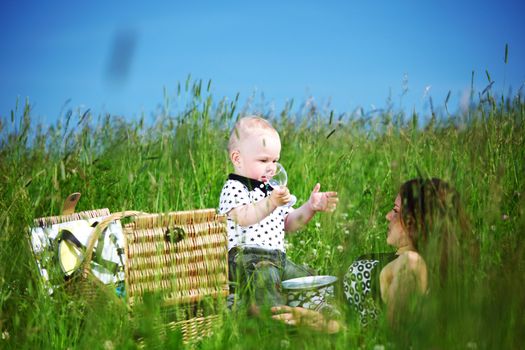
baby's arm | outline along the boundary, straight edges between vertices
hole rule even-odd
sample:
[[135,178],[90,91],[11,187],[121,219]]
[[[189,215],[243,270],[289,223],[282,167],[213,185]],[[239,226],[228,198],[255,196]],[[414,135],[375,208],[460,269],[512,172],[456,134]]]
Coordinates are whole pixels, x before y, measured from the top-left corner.
[[238,224],[242,226],[248,226],[256,224],[273,212],[276,208],[285,204],[291,200],[291,196],[289,190],[286,188],[279,188],[272,191],[271,195],[255,203],[250,203],[234,208],[229,212],[229,216]]
[[308,201],[299,208],[289,213],[286,218],[285,223],[285,232],[293,232],[300,229],[309,222],[317,211],[335,211],[338,201],[337,192],[319,192],[320,188],[320,184],[317,182]]

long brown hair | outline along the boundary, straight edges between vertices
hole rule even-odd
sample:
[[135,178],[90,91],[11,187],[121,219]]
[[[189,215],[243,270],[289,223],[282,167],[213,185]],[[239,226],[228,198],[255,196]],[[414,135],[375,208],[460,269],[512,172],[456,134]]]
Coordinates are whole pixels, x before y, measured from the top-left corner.
[[462,206],[458,192],[446,182],[437,178],[426,179],[422,178],[416,178],[406,182],[400,187],[401,207],[401,220],[414,246],[418,250],[432,270],[439,269],[439,274],[442,283],[447,276],[451,266],[460,267],[465,254],[477,254],[470,227]]

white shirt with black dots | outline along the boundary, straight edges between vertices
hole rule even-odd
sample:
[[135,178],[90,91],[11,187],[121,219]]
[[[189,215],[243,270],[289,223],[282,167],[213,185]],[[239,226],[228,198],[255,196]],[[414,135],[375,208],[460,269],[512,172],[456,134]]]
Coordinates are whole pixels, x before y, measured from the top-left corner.
[[[284,225],[286,216],[293,209],[283,206],[277,208],[269,215],[257,223],[249,226],[242,226],[238,224],[228,216],[227,222],[228,242],[228,250],[238,246],[255,246],[268,249],[275,249],[285,252],[284,241]],[[235,174],[231,174],[222,189],[219,204],[219,214],[227,214],[234,208],[251,203],[255,203],[270,195],[272,188],[259,181],[246,178]]]

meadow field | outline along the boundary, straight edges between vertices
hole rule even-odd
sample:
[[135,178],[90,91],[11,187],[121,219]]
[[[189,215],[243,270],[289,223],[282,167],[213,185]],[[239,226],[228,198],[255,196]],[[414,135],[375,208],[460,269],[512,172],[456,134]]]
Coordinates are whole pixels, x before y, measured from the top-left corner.
[[109,349],[136,348],[138,332],[147,346],[163,348],[182,346],[178,332],[169,332],[163,339],[150,328],[156,318],[157,305],[147,305],[138,309],[136,317],[130,318],[125,308],[111,304],[83,306],[73,297],[58,290],[52,298],[42,289],[28,240],[28,229],[34,218],[60,214],[63,201],[72,191],[83,193],[76,210],[108,208],[112,211],[137,210],[151,213],[217,207],[221,188],[232,169],[225,149],[232,125],[239,116],[255,110],[271,121],[280,133],[282,144],[281,162],[288,169],[290,190],[297,196],[299,205],[306,201],[315,183],[320,181],[322,189],[339,192],[340,202],[336,213],[317,215],[304,230],[288,237],[288,253],[292,260],[310,265],[320,273],[341,276],[351,261],[363,253],[393,251],[386,243],[387,222],[384,215],[391,209],[400,183],[419,175],[444,178],[458,189],[473,230],[480,244],[480,260],[462,277],[466,282],[453,303],[447,295],[432,295],[419,317],[394,330],[381,318],[374,327],[362,328],[351,309],[344,312],[345,330],[335,335],[328,335],[301,328],[288,327],[264,318],[256,319],[224,310],[224,324],[212,336],[193,346],[204,349],[322,349],[327,348],[398,349],[516,349],[525,347],[525,205],[525,103],[521,94],[504,98],[488,91],[473,96],[468,110],[454,112],[443,109],[430,116],[408,114],[388,108],[368,115],[361,113],[337,113],[311,102],[300,105],[288,104],[278,112],[264,106],[239,106],[236,100],[216,100],[208,93],[210,85],[199,81],[187,81],[173,97],[167,97],[153,118],[127,119],[123,116],[94,115],[88,110],[67,110],[55,125],[43,126],[36,123],[29,104],[20,103],[10,114],[0,118],[0,333],[0,348],[27,349]]

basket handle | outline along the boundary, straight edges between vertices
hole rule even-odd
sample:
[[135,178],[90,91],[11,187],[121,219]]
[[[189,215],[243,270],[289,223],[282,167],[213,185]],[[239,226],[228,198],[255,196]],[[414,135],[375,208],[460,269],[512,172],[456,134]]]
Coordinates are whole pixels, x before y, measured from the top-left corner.
[[130,217],[146,214],[148,213],[137,211],[123,211],[121,212],[117,212],[110,215],[99,223],[95,228],[89,240],[86,250],[86,255],[83,262],[83,274],[85,275],[89,272],[90,268],[90,264],[92,259],[94,246],[98,239],[101,233],[108,227],[111,222],[125,218]]

